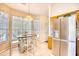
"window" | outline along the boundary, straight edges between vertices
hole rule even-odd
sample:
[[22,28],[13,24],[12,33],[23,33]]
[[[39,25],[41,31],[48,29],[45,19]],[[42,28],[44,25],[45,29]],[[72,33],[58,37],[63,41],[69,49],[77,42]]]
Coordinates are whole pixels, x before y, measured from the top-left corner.
[[38,20],[34,20],[34,31],[36,35],[39,35],[40,33],[40,21]]
[[13,16],[12,19],[12,40],[17,40],[17,36],[23,34],[24,32],[28,32],[26,33],[30,34],[32,33],[32,22],[31,21],[26,19],[26,20],[21,17],[15,16]]
[[[23,34],[21,33],[27,32],[28,34],[32,34],[32,21],[25,19],[21,18],[23,17],[13,16],[12,19],[12,40],[17,40],[17,36]],[[38,20],[34,20],[33,24],[34,26],[34,31],[36,35],[39,35],[40,29],[40,21]]]
[[28,34],[32,34],[32,21],[26,19],[24,20],[23,18],[23,32],[27,32]]
[[2,12],[0,12],[0,42],[7,41],[8,39],[8,15],[6,13]]
[[22,26],[23,28],[22,21],[22,17],[13,16],[12,19],[12,40],[16,40],[18,35],[20,35],[22,32]]

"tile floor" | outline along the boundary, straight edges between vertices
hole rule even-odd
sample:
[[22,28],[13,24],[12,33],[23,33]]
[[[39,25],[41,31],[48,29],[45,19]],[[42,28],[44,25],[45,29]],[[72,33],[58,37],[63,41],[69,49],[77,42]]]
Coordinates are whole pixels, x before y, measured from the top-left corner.
[[[52,50],[48,49],[47,44],[46,42],[44,42],[40,43],[36,48],[35,46],[33,51],[33,49],[29,52],[25,51],[27,52],[21,53],[19,52],[18,47],[12,49],[12,56],[55,56],[53,55],[52,54]],[[0,56],[9,56],[9,50],[6,51],[0,54]]]

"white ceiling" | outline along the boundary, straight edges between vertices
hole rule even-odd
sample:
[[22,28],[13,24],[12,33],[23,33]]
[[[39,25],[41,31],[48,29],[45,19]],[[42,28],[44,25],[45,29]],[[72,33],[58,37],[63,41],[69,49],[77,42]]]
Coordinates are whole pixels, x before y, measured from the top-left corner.
[[[28,13],[29,13],[28,9],[29,10],[30,7],[30,12],[30,13],[36,15],[46,15],[47,17],[48,13],[48,5],[50,4],[44,3],[33,3],[27,4],[19,3],[21,4],[16,3],[14,4],[5,4],[8,5],[10,7],[15,9],[21,11]],[[29,6],[29,7],[28,7],[28,6]]]

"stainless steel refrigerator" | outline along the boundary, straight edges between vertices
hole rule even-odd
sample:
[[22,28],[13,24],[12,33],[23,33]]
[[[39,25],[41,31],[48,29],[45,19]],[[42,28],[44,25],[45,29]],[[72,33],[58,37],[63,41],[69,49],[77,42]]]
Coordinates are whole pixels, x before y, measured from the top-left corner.
[[[52,52],[53,50],[53,55],[60,56],[75,56],[76,54],[76,19],[75,14],[72,14],[72,15],[60,17],[53,23],[55,23],[54,26],[56,24],[57,25],[57,29],[53,28],[54,30],[52,31],[56,33],[55,34],[53,37],[54,38],[53,41],[53,45]],[[55,35],[58,34],[58,37]],[[56,23],[57,22],[59,23]],[[59,32],[56,32],[57,31]]]

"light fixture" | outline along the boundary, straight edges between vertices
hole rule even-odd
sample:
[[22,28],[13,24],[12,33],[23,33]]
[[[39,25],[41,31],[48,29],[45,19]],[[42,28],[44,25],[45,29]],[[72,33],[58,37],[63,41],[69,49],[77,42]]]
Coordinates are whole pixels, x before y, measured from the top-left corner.
[[32,21],[33,19],[34,18],[30,15],[28,15],[24,17],[24,20],[28,20]]
[[33,19],[33,17],[30,13],[30,4],[27,4],[28,9],[28,13],[24,18],[25,20],[29,20],[32,21]]

